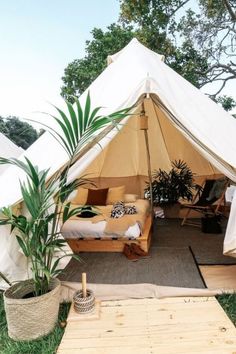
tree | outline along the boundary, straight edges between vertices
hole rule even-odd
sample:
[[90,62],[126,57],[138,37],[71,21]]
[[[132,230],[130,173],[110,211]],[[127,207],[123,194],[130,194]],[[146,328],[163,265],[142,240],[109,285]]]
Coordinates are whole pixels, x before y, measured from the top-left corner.
[[198,51],[194,49],[192,42],[188,40],[181,41],[177,40],[177,20],[178,14],[182,7],[187,4],[190,0],[149,0],[145,1],[139,0],[121,0],[121,10],[120,19],[122,23],[133,25],[136,29],[136,33],[138,36],[147,47],[165,56],[165,62],[181,75],[197,87],[200,87],[201,73],[196,73],[196,68],[201,68],[202,73],[208,69],[208,60],[207,56],[198,53]]
[[26,149],[38,138],[38,134],[36,130],[29,124],[20,120],[18,117],[12,116],[10,116],[6,118],[0,117],[0,131],[16,144],[18,146],[23,147],[21,148]]
[[61,91],[62,96],[73,103],[73,98],[70,96],[79,96],[96,78],[104,69],[107,64],[106,60],[108,55],[112,54],[122,49],[133,38],[134,34],[131,27],[123,27],[117,24],[113,24],[108,27],[107,31],[103,31],[102,29],[95,28],[92,30],[93,40],[89,41],[86,41],[86,56],[82,59],[76,59],[68,65],[64,72],[63,80],[64,84]]
[[4,118],[0,117],[0,132],[7,136],[8,130],[6,127],[5,123]]
[[[208,83],[217,82],[223,79],[223,89],[227,81],[233,77],[236,66],[230,59],[224,64],[223,56],[227,54],[224,42],[235,37],[234,27],[235,23],[233,5],[234,0],[201,0],[195,1],[199,6],[196,12],[190,9],[185,10],[184,6],[191,5],[191,0],[120,0],[120,15],[119,24],[113,24],[104,32],[98,28],[92,31],[93,39],[86,42],[86,55],[84,59],[76,60],[69,64],[65,71],[63,79],[62,95],[68,99],[70,95],[78,95],[84,91],[106,66],[106,56],[122,49],[134,35],[147,47],[165,56],[165,62],[181,75],[200,89]],[[210,96],[216,101],[221,90]],[[233,108],[234,103],[228,98],[227,107]],[[203,41],[207,36],[208,42]],[[218,62],[222,57],[223,63]],[[218,44],[220,38],[222,45]],[[230,30],[226,30],[228,25]]]
[[[221,93],[228,81],[236,79],[236,65],[235,61],[236,53],[236,4],[235,0],[199,0],[199,12],[193,12],[190,8],[181,20],[178,29],[184,38],[188,38],[193,44],[195,49],[204,56],[208,57],[209,66],[205,71],[197,70],[197,71],[202,77],[200,85],[202,87],[215,82],[215,92],[210,94],[210,97],[216,101],[219,94]],[[232,102],[231,108],[233,108],[234,104],[229,98],[228,103]]]
[[[235,107],[235,103],[234,98],[223,96],[221,100],[219,96],[228,81],[236,78],[236,65],[233,61],[236,54],[236,5],[235,0],[198,0],[193,3],[198,5],[198,9],[194,12],[190,7],[186,12],[184,16],[179,15],[184,11],[183,5],[191,6],[193,2],[189,0],[149,0],[145,1],[139,0],[121,0],[121,19],[126,23],[138,25],[141,31],[147,34],[147,38],[151,36],[160,40],[161,36],[180,44],[178,49],[173,48],[174,59],[169,64],[179,73],[199,88],[205,86],[214,82],[215,92],[208,95],[214,100],[221,103],[223,107],[229,110]],[[157,36],[153,36],[153,29]],[[166,61],[168,63],[169,59],[167,55]]]
[[200,74],[196,74],[195,68],[199,66],[203,72],[208,68],[207,59],[199,55],[197,51],[192,47],[191,43],[186,41],[182,46],[177,47],[173,39],[168,36],[168,28],[173,28],[176,26],[175,15],[179,8],[188,1],[173,0],[169,1],[164,0],[154,1],[121,1],[121,15],[119,24],[113,24],[108,27],[106,32],[96,28],[92,31],[93,39],[86,42],[86,55],[84,59],[75,60],[66,67],[65,74],[62,79],[64,83],[60,94],[72,102],[71,96],[77,96],[83,92],[104,69],[107,65],[106,60],[108,55],[113,54],[121,49],[134,37],[138,38],[144,45],[157,52],[165,55],[165,61],[175,70],[196,86],[199,87]]
[[236,103],[232,97],[230,96],[222,95],[224,96],[220,96],[217,100],[217,102],[221,104],[223,108],[227,111],[229,111],[236,107]]

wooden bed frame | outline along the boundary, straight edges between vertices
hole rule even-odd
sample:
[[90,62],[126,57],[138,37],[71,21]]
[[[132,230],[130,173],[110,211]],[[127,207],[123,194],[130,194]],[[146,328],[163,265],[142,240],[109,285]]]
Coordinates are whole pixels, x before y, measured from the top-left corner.
[[142,236],[141,236],[136,239],[123,238],[109,239],[102,239],[104,238],[96,239],[66,239],[67,242],[73,251],[73,252],[77,254],[80,252],[122,252],[125,244],[129,244],[134,243],[138,244],[145,252],[148,252],[150,246],[151,240],[152,214],[150,214],[147,218]]

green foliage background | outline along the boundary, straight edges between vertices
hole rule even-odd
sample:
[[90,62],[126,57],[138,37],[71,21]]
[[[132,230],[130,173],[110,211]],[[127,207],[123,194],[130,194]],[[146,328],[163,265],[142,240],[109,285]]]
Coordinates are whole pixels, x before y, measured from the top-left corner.
[[23,147],[21,148],[26,149],[38,138],[39,134],[29,123],[21,121],[18,117],[13,116],[13,117],[10,116],[6,118],[4,118],[0,116],[0,132],[7,136],[8,138],[18,146]]
[[208,95],[229,111],[234,107],[235,102],[232,97],[219,99],[219,95],[225,86],[228,80],[236,79],[236,66],[232,64],[232,60],[236,55],[232,43],[236,43],[236,36],[234,28],[236,17],[236,3],[232,0],[226,0],[234,14],[235,19],[225,5],[225,0],[196,0],[197,10],[193,11],[190,0],[120,0],[120,16],[119,21],[108,26],[106,30],[95,28],[91,31],[93,39],[86,42],[85,57],[81,59],[76,59],[66,66],[62,79],[63,83],[61,90],[62,96],[73,102],[71,95],[78,96],[91,84],[107,65],[106,60],[107,56],[119,51],[134,37],[149,48],[154,51],[165,56],[165,62],[172,68],[198,88],[214,82],[218,85],[216,91]]

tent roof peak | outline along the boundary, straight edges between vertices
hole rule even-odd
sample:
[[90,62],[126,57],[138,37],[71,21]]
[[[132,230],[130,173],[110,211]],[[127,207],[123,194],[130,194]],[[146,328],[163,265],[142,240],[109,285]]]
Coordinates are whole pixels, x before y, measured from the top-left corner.
[[135,37],[131,39],[131,40],[126,46],[119,51],[115,53],[112,55],[108,55],[107,60],[107,64],[109,65],[114,62],[122,55],[129,51],[131,51],[134,53],[139,54],[137,53],[141,50],[142,51],[144,50],[149,52],[155,55],[162,61],[164,61],[164,56],[157,53],[149,49],[144,45]]

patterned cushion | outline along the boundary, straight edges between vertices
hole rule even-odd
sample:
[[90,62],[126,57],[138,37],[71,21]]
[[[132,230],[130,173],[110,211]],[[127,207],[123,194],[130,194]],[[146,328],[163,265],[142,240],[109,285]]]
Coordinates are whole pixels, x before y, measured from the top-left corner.
[[123,216],[124,216],[125,212],[125,208],[124,203],[123,201],[118,201],[120,202],[116,202],[113,206],[111,213],[111,218],[119,218]]
[[125,214],[132,215],[137,213],[137,210],[135,205],[130,206],[125,206],[124,202],[123,201],[119,201],[114,204],[111,213],[111,218],[119,218],[124,216]]
[[125,207],[125,205],[123,201],[116,201],[118,202],[114,203],[113,208],[120,207]]
[[137,214],[137,210],[135,206],[134,205],[132,206],[125,206],[125,214],[134,215],[132,214]]

